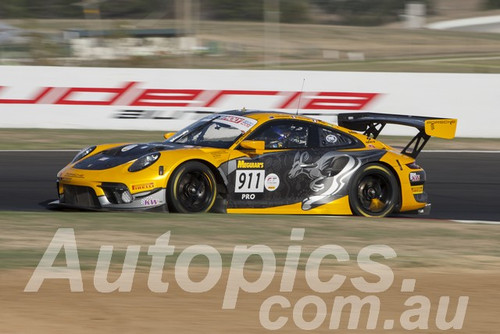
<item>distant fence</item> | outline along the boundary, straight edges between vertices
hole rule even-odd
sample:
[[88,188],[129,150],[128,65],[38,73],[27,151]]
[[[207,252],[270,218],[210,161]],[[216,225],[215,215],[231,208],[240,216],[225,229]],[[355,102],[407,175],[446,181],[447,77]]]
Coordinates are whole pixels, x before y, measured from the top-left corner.
[[[381,73],[301,71],[213,70],[153,69],[51,67],[0,66],[0,128],[51,128],[176,130],[209,113],[232,109],[254,109],[277,110],[306,114],[329,121],[336,122],[336,113],[364,111],[459,118],[457,136],[466,137],[500,137],[500,75],[493,74]],[[388,134],[410,134],[407,129],[388,128]]]

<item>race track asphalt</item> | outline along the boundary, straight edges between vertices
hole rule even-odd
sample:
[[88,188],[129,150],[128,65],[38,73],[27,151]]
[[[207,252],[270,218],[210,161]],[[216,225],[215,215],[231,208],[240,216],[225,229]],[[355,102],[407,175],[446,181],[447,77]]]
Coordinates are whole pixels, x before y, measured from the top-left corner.
[[[426,190],[432,203],[432,213],[424,218],[463,220],[477,220],[500,221],[500,153],[462,152],[422,152],[417,161],[427,172]],[[55,181],[57,172],[71,160],[76,152],[70,151],[1,151],[0,156],[0,211],[41,211],[46,210],[46,203],[56,199]]]

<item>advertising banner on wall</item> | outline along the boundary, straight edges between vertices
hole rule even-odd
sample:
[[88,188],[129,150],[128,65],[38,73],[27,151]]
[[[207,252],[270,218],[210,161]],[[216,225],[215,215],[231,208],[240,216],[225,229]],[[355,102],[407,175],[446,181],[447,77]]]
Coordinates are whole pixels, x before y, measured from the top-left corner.
[[[176,130],[207,114],[228,110],[241,109],[274,110],[308,115],[335,123],[337,113],[371,111],[376,112],[426,116],[458,118],[457,136],[468,137],[500,137],[500,93],[500,75],[470,74],[406,73],[374,73],[352,72],[227,70],[144,69],[10,66],[0,66],[0,128],[68,128],[97,129]],[[407,129],[388,128],[387,134],[409,134]]]

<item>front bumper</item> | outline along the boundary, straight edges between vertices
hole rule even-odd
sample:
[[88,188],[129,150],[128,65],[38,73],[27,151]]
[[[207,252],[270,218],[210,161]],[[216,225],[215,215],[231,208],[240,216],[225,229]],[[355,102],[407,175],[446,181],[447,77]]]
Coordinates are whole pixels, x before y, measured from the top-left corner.
[[424,208],[422,208],[416,211],[420,215],[429,215],[431,212],[431,203],[427,203]]
[[393,216],[398,217],[406,217],[410,218],[411,217],[415,217],[415,215],[419,216],[423,216],[428,215],[431,213],[431,203],[426,203],[424,207],[414,210],[407,211],[394,213]]
[[59,195],[59,201],[51,203],[52,206],[67,207],[89,210],[147,210],[159,208],[166,210],[166,188],[157,188],[134,194],[133,195],[125,184],[117,183],[108,183],[104,182],[99,185],[99,193],[104,195],[97,195],[95,189],[91,186],[68,184],[64,183],[62,184],[58,183],[57,187]]

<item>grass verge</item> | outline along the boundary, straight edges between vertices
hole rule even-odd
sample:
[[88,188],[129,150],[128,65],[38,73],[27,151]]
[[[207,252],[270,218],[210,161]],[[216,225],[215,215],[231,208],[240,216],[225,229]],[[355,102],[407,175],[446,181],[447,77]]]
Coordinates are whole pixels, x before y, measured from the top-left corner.
[[[350,261],[344,265],[354,264],[361,248],[371,245],[386,245],[396,250],[397,258],[381,261],[398,268],[416,267],[420,268],[435,267],[442,268],[485,269],[500,268],[500,252],[497,247],[500,242],[500,226],[459,224],[453,222],[406,218],[368,219],[349,217],[252,215],[228,215],[214,214],[192,215],[149,213],[105,213],[59,212],[25,213],[19,212],[2,212],[0,219],[2,230],[0,238],[0,269],[31,268],[36,266],[59,228],[73,228],[82,269],[94,269],[101,245],[110,245],[114,247],[112,267],[121,268],[127,245],[141,245],[141,251],[138,264],[140,269],[148,270],[152,258],[147,254],[149,246],[155,244],[157,238],[170,230],[170,245],[175,246],[175,255],[167,258],[167,265],[173,265],[177,256],[187,247],[195,245],[208,245],[215,248],[221,255],[224,267],[230,266],[235,245],[267,245],[272,249],[279,267],[283,266],[289,245],[302,245],[300,267],[304,266],[310,254],[319,246],[333,244],[345,248],[350,255]],[[303,241],[290,241],[291,228],[305,228],[305,233]],[[206,258],[202,256],[194,258],[193,264],[206,265]],[[324,265],[340,265],[334,258],[326,257]],[[253,257],[246,266],[260,266],[260,259]],[[56,265],[65,265],[64,252],[60,252]]]

